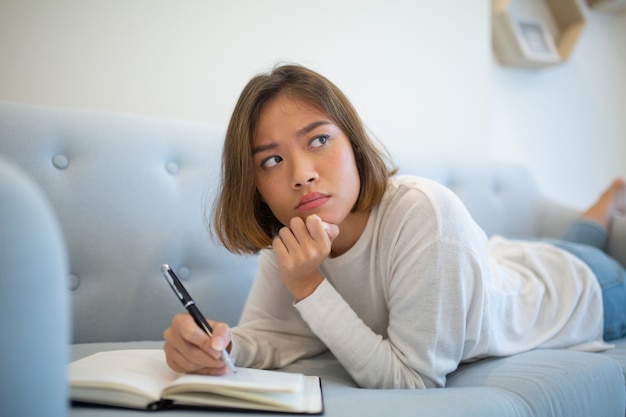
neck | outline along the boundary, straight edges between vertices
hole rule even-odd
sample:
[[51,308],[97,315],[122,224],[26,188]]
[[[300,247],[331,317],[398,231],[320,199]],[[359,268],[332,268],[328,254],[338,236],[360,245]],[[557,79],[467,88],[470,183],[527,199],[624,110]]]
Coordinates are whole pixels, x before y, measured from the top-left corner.
[[331,258],[339,256],[343,254],[353,247],[362,234],[367,224],[369,217],[370,211],[360,212],[351,213],[339,226],[340,232],[333,242],[330,256]]

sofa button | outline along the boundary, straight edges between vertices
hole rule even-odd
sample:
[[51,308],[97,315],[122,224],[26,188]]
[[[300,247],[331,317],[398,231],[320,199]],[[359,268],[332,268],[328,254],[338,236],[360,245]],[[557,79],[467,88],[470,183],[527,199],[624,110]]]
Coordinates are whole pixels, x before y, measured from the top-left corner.
[[173,161],[170,161],[166,163],[165,168],[168,173],[172,175],[176,175],[178,173],[179,169],[179,167],[177,163]]
[[183,266],[179,268],[177,274],[179,278],[183,281],[185,281],[189,280],[191,276],[191,272],[189,268],[185,266]]
[[69,161],[67,157],[65,155],[61,154],[56,154],[52,159],[53,164],[57,169],[62,170],[66,169],[69,165]]
[[70,274],[69,276],[68,274],[67,281],[68,289],[73,291],[77,289],[80,285],[80,280],[78,276],[74,274]]

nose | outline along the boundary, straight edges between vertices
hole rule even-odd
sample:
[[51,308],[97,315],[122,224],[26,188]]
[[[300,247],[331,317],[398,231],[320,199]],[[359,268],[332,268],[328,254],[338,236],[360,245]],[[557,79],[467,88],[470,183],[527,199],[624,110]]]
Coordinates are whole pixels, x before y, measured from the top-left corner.
[[308,161],[302,161],[295,162],[293,168],[293,184],[294,188],[300,188],[306,185],[316,182],[320,178],[313,164]]

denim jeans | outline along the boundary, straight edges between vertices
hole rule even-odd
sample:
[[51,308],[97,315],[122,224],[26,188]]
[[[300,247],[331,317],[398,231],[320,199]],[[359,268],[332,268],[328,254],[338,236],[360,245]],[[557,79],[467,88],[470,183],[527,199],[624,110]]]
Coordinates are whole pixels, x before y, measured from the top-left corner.
[[623,266],[604,252],[608,237],[605,229],[595,222],[587,219],[579,219],[571,224],[560,239],[548,239],[549,242],[573,254],[586,263],[596,276],[602,289],[604,312],[604,339],[608,341],[626,336],[626,271]]

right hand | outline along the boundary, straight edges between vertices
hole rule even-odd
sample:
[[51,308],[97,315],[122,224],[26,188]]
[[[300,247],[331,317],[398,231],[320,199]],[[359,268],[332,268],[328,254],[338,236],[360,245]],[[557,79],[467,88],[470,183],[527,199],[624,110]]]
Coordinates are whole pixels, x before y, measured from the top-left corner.
[[273,240],[272,245],[277,257],[279,274],[287,289],[297,302],[309,296],[324,279],[319,270],[319,266],[330,254],[333,242],[340,232],[338,226],[324,222],[318,215],[310,215],[304,220],[299,217],[294,217],[290,222],[289,227],[284,227],[280,229],[277,237]]
[[212,375],[222,375],[227,372],[227,368],[220,358],[221,351],[229,346],[231,342],[230,328],[225,323],[209,322],[213,330],[213,337],[209,337],[195,322],[189,314],[177,314],[172,320],[171,326],[164,331],[163,336],[165,340],[164,349],[168,366],[174,371],[184,373],[192,373]]

